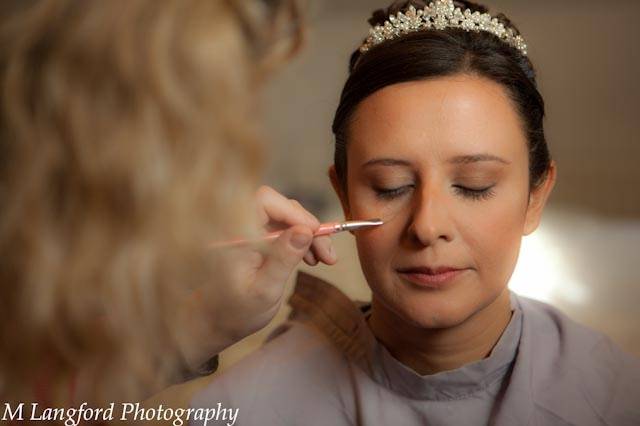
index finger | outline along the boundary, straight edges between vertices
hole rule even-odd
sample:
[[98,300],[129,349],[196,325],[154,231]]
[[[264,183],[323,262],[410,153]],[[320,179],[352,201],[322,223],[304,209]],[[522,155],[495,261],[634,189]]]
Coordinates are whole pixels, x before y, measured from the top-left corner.
[[267,186],[261,186],[256,193],[258,212],[259,217],[263,225],[270,221],[274,221],[291,225],[304,225],[309,227],[314,231],[318,228],[320,224],[317,218],[305,209],[299,202],[287,198],[272,188]]

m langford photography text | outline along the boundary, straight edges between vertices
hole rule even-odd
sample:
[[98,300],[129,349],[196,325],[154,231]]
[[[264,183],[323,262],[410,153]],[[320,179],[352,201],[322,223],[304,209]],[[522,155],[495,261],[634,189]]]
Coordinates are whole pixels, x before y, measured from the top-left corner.
[[192,420],[203,421],[203,425],[216,424],[231,426],[235,425],[239,412],[239,408],[224,408],[220,402],[215,407],[203,408],[171,408],[160,405],[156,407],[146,407],[138,403],[110,403],[107,407],[101,408],[89,407],[87,403],[82,403],[79,407],[71,408],[61,408],[43,407],[37,403],[22,403],[15,404],[5,403],[1,419],[3,421],[41,421],[45,422],[56,421],[63,422],[65,426],[76,426],[84,421],[164,421],[171,422],[175,426],[180,426]]

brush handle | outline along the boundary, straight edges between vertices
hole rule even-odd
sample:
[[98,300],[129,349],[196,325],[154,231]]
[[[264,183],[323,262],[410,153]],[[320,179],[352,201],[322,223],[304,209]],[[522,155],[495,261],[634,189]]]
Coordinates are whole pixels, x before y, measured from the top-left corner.
[[[321,224],[319,228],[314,232],[313,236],[315,237],[329,235],[340,232],[340,222],[331,222],[327,223]],[[267,234],[263,237],[258,240],[262,241],[271,241],[276,239],[286,231],[282,230],[278,230]]]
[[[217,242],[210,245],[211,248],[224,248],[247,245],[248,244],[260,242],[269,242],[278,239],[286,230],[277,230],[269,233],[255,240],[251,240],[240,238],[222,242]],[[319,228],[314,232],[313,236],[315,237],[334,234],[341,231],[340,222],[330,222],[321,224]]]

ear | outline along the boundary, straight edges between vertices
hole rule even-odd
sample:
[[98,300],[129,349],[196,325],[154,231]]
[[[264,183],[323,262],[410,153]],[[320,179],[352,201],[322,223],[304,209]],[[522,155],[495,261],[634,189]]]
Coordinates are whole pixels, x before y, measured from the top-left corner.
[[347,196],[341,183],[337,175],[336,170],[334,165],[331,165],[328,170],[328,174],[333,188],[337,195],[340,201],[344,214],[346,220],[351,220],[351,215]]
[[529,202],[526,215],[524,231],[524,235],[528,235],[536,230],[541,220],[543,210],[554,186],[556,181],[556,166],[555,161],[552,160],[547,173],[545,181],[531,191],[529,198]]

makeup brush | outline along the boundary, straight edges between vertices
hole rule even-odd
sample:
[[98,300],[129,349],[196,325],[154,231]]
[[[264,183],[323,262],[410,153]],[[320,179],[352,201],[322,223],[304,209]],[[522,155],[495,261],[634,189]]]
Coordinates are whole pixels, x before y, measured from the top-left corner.
[[[335,222],[323,223],[314,233],[314,237],[334,234],[346,231],[355,231],[360,229],[382,225],[384,222],[380,219],[373,219],[369,220],[359,220],[340,222]],[[210,245],[211,248],[220,248],[242,246],[262,242],[272,241],[278,238],[285,230],[279,230],[267,234],[254,240],[242,239],[236,239],[220,242],[215,242]]]

